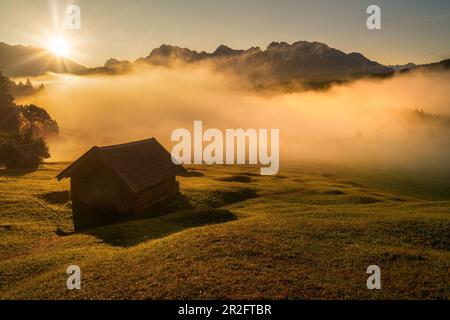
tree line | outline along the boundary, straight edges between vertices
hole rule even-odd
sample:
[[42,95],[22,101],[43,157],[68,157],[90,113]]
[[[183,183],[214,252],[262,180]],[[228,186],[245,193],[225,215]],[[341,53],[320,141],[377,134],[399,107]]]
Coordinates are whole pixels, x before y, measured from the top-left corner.
[[45,139],[51,136],[55,136],[59,134],[59,128],[57,122],[51,118],[45,109],[35,105],[17,105],[14,98],[10,79],[0,72],[0,164],[6,165],[9,169],[35,168],[45,159],[50,157],[49,150]]

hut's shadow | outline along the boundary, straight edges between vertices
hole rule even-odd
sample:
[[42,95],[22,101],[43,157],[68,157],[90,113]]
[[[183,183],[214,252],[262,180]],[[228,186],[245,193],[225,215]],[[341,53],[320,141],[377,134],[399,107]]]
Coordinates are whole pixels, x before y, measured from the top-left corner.
[[223,223],[230,221],[236,220],[236,216],[228,210],[220,209],[216,209],[194,210],[188,210],[175,212],[170,214],[152,218],[130,221],[118,224],[106,226],[82,232],[96,237],[111,245],[121,247],[131,247],[143,242],[168,236],[168,235],[182,231],[186,229],[207,225]]
[[177,194],[176,196],[168,199],[140,212],[133,220],[87,230],[82,232],[96,237],[111,245],[121,247],[130,247],[151,240],[165,237],[171,234],[195,227],[221,223],[236,220],[236,216],[228,210],[218,209],[210,209],[196,210],[187,197],[181,194]]

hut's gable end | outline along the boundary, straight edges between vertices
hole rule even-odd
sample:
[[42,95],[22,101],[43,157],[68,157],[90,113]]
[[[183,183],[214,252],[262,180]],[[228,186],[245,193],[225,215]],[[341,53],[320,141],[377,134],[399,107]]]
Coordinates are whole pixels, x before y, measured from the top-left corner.
[[104,165],[97,159],[93,158],[92,160],[88,161],[84,164],[82,169],[78,170],[71,178],[71,186],[72,202],[75,204],[81,204],[88,205],[94,208],[108,208],[120,212],[131,212],[132,207],[130,202],[133,196],[123,181],[116,175],[114,171]]
[[71,178],[71,186],[72,204],[74,225],[76,230],[81,230],[118,222],[125,220],[133,211],[132,202],[133,196],[123,182],[118,178],[114,172],[100,162],[93,159],[84,164],[82,170],[78,170]]

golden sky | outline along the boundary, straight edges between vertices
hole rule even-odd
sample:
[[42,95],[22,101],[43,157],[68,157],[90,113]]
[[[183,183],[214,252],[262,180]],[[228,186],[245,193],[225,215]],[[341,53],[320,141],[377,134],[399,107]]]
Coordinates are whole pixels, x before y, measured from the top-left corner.
[[[76,1],[58,0],[1,0],[0,5],[0,41],[12,44],[47,46],[51,38],[63,33],[70,45],[71,58],[87,66],[99,66],[111,57],[131,60],[148,55],[151,49],[164,43],[182,46],[190,49],[212,51],[221,44],[242,50],[256,45],[264,48],[272,41],[296,42],[300,40],[319,41],[346,52],[359,51],[369,58],[385,64],[422,63],[431,62],[450,57],[450,42],[448,38],[450,27],[450,1],[444,0],[421,1],[417,0],[378,0],[374,1],[358,0],[320,0],[316,1],[288,0],[152,0],[80,0]],[[68,4],[77,4],[82,10],[82,26],[80,30],[62,32],[64,11]],[[369,4],[378,4],[382,11],[382,30],[369,31],[366,27],[366,9]]]

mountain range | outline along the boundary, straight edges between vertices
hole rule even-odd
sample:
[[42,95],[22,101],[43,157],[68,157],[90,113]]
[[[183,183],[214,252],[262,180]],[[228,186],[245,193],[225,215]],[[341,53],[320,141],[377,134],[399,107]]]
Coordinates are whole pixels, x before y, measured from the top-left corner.
[[318,42],[299,41],[292,44],[284,42],[273,42],[264,50],[258,47],[253,47],[246,50],[236,50],[221,44],[213,53],[200,52],[175,46],[163,45],[153,50],[147,57],[138,59],[134,64],[144,63],[152,65],[169,65],[177,61],[187,63],[209,62],[217,69],[234,71],[240,74],[245,74],[250,80],[267,79],[272,79],[276,82],[297,81],[325,81],[340,80],[369,75],[384,75],[392,73],[393,69],[370,60],[359,53],[352,53],[348,54]]
[[[258,47],[252,47],[246,50],[236,50],[221,44],[213,53],[202,52],[165,44],[152,50],[148,56],[140,58],[133,62],[124,60],[110,59],[101,67],[88,68],[68,59],[57,57],[45,49],[41,48],[21,45],[11,46],[5,43],[0,43],[0,71],[6,75],[11,77],[43,75],[47,72],[79,74],[78,75],[101,73],[114,74],[121,74],[143,65],[173,66],[179,64],[192,64],[207,63],[217,70],[233,72],[249,80],[256,86],[265,86],[275,84],[298,83],[320,84],[338,82],[368,76],[383,77],[391,75],[395,72],[410,70],[423,67],[411,63],[406,65],[386,66],[367,58],[359,52],[346,53],[319,42],[299,41],[291,44],[284,42],[273,42],[264,50]],[[431,65],[435,68],[440,65],[449,66],[443,62]]]

